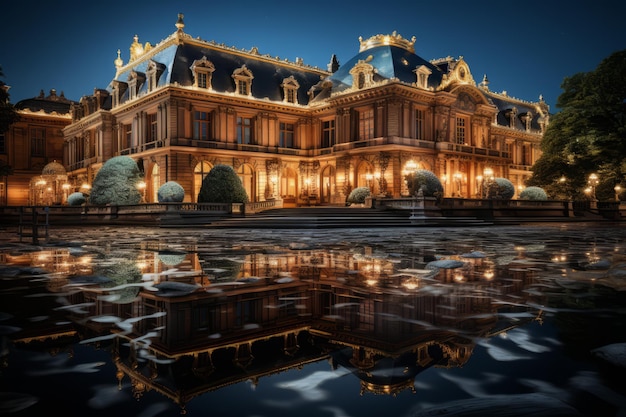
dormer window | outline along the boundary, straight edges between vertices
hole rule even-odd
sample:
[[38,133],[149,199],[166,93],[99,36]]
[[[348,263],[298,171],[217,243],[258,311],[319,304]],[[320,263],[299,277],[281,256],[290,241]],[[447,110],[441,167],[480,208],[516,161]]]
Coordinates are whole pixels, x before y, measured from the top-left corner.
[[201,60],[195,60],[190,68],[193,74],[194,78],[194,87],[206,89],[210,89],[212,86],[212,75],[215,70],[215,65],[204,56]]
[[158,81],[165,68],[165,65],[152,60],[150,60],[148,64],[148,68],[146,73],[148,81],[148,91],[154,91],[158,85]]
[[297,104],[297,91],[300,86],[293,76],[284,79],[282,85],[284,95],[283,102]]
[[248,96],[251,95],[251,87],[252,79],[254,78],[252,72],[244,65],[236,70],[235,70],[232,76],[235,82],[235,86],[237,94],[244,95]]
[[432,71],[427,67],[423,65],[417,68],[413,71],[416,73],[417,78],[416,83],[417,87],[424,89],[428,89],[428,81],[429,77],[432,73]]
[[353,89],[361,89],[371,87],[375,81],[373,79],[375,71],[373,66],[369,64],[364,60],[359,60],[357,64],[350,70],[350,74],[352,75],[353,79],[353,83],[352,85]]
[[135,71],[131,71],[128,79],[129,95],[129,99],[132,100],[136,98],[139,90],[141,86],[145,81],[145,74]]
[[113,107],[117,107],[122,103],[122,99],[125,93],[128,88],[128,84],[122,81],[114,80],[112,90],[112,98],[113,104],[112,102]]

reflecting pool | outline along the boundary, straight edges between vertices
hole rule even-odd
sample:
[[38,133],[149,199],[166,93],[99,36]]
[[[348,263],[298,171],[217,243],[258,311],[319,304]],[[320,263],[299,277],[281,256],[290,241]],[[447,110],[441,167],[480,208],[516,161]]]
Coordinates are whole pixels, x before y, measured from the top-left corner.
[[433,416],[449,415],[618,416],[626,414],[626,390],[621,380],[626,366],[626,224],[531,225],[520,227],[415,228],[310,230],[168,229],[102,227],[95,230],[52,228],[49,240],[35,245],[20,241],[14,229],[0,231],[0,344],[2,361],[0,415],[43,416],[53,411],[79,416],[330,416]]

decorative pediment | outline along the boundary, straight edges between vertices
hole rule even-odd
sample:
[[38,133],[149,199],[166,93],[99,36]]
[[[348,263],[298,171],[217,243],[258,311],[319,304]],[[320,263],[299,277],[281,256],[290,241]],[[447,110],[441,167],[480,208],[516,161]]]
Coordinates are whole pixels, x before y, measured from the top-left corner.
[[204,56],[199,60],[194,60],[190,68],[194,72],[201,69],[211,72],[215,72],[215,67],[213,63],[209,60],[208,60],[206,56]]
[[452,65],[450,65],[448,73],[443,75],[443,79],[438,89],[441,90],[445,89],[451,86],[459,84],[475,86],[476,84],[471,73],[467,64],[462,57]]
[[249,70],[245,64],[239,68],[234,71],[232,77],[236,79],[244,78],[249,79],[254,79],[252,71]]
[[371,59],[367,59],[365,60],[359,60],[350,71],[351,76],[352,74],[353,80],[352,89],[361,89],[370,87],[374,85],[374,80],[375,68],[367,62]]

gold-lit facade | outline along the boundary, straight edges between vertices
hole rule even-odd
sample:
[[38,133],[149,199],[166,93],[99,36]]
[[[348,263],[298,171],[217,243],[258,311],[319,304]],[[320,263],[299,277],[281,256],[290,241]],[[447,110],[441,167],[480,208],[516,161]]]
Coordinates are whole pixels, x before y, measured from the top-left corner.
[[127,155],[136,160],[146,177],[145,201],[156,202],[158,188],[167,181],[177,181],[185,190],[185,202],[196,202],[203,177],[217,164],[230,165],[237,171],[252,203],[279,199],[285,207],[304,203],[343,204],[352,188],[367,185],[375,196],[401,197],[409,194],[403,177],[409,169],[429,169],[443,181],[445,197],[480,198],[480,185],[485,172],[510,180],[518,189],[523,186],[533,163],[540,155],[539,144],[549,121],[549,108],[543,100],[528,102],[490,91],[486,75],[477,85],[464,58],[449,58],[427,61],[415,54],[415,39],[406,39],[396,33],[361,39],[358,54],[341,66],[334,55],[326,70],[306,65],[300,58],[293,62],[261,53],[255,48],[246,51],[187,35],[181,14],[174,33],[156,45],[140,43],[137,35],[131,45],[129,60],[125,63],[119,50],[115,60],[116,76],[106,88],[98,89],[72,107],[72,122],[62,130],[65,142],[63,159],[71,184],[90,184],[103,163],[114,156]]

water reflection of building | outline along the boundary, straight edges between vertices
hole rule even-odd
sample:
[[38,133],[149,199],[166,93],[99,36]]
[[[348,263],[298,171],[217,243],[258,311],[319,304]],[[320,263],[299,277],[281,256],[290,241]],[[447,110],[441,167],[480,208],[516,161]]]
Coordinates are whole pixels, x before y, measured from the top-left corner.
[[[338,251],[274,248],[255,254],[235,248],[236,255],[228,256],[232,269],[226,273],[211,267],[204,270],[203,254],[186,245],[187,253],[158,246],[145,245],[137,254],[145,280],[125,284],[135,292],[122,302],[110,296],[121,290],[120,286],[80,277],[80,273],[52,275],[51,280],[73,286],[46,285],[48,291],[63,291],[70,305],[81,306],[81,310],[64,310],[83,339],[113,333],[117,335],[110,347],[120,382],[129,377],[136,398],[153,389],[183,407],[196,396],[244,381],[261,382],[263,377],[325,359],[352,372],[359,379],[362,393],[395,394],[403,390],[414,390],[415,380],[422,371],[431,367],[456,367],[465,364],[473,352],[475,337],[486,337],[507,326],[497,321],[500,308],[528,310],[524,305],[534,293],[523,291],[535,281],[536,270],[521,263],[495,267],[485,258],[460,258],[463,267],[430,269],[423,263],[415,265],[381,256],[369,248]],[[62,264],[70,262],[71,255],[56,257]],[[23,343],[32,343],[36,337],[21,338]],[[59,267],[46,264],[51,272]],[[42,326],[41,341],[47,337]],[[101,319],[115,316],[115,321]]]

